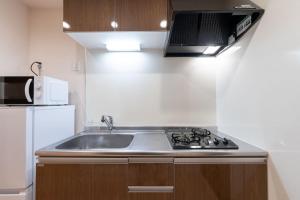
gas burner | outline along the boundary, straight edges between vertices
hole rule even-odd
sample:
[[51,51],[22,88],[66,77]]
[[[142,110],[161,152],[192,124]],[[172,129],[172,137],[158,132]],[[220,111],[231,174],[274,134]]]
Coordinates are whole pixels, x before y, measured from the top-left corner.
[[230,140],[226,138],[222,138],[214,134],[210,131],[206,129],[202,128],[174,128],[166,131],[168,138],[171,144],[174,149],[238,149],[238,147],[235,143]]
[[183,134],[178,134],[174,133],[173,135],[172,133],[172,141],[175,143],[180,143],[187,144],[187,145],[191,143],[191,142],[190,138]]
[[200,128],[192,128],[191,131],[195,136],[206,137],[212,134],[211,133],[209,130]]

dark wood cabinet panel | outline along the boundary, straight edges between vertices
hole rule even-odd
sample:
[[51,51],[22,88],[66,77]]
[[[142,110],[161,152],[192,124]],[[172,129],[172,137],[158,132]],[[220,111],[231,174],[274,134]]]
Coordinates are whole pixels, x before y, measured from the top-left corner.
[[115,18],[115,0],[64,0],[64,21],[70,24],[71,28],[69,29],[64,29],[64,31],[75,31],[73,32],[80,31],[82,32],[87,31],[112,31],[111,23]]
[[91,196],[92,188],[92,184],[91,180],[92,176],[92,170],[93,166],[91,165],[39,165],[37,166],[36,185],[36,199],[39,200],[92,200]]
[[[131,158],[127,159],[113,160],[110,159],[96,160],[97,164],[37,164],[36,189],[36,199],[39,200],[174,200],[267,200],[267,166],[265,162],[259,163],[250,159],[251,163],[245,163],[241,164],[239,159],[234,160],[228,164],[227,159],[219,159],[220,163],[214,161],[214,159],[175,159],[175,165],[172,158]],[[71,163],[78,161],[71,161]]]
[[[75,32],[100,31],[114,31],[112,30],[121,31],[163,31],[167,30],[160,27],[160,22],[163,20],[167,20],[168,16],[168,0],[64,0],[64,9],[63,7],[64,15],[63,20],[72,26],[70,29],[64,29],[64,31]],[[112,21],[116,21],[118,24],[118,28],[114,29],[110,26]]]
[[162,31],[167,30],[160,27],[160,21],[168,19],[168,0],[117,0],[117,11],[116,18],[119,24],[119,29],[117,30],[124,31]]
[[126,200],[128,196],[127,176],[128,164],[99,164],[88,165],[90,164],[82,165],[77,164],[63,165],[50,164],[48,165],[37,165],[37,180],[36,199],[39,200],[108,200]]
[[127,173],[128,165],[126,164],[119,164],[117,165],[94,165],[93,170],[93,177],[92,186],[93,190],[92,197],[93,200],[127,200],[128,198]]
[[244,169],[245,173],[244,177],[244,181],[245,187],[244,185],[245,192],[243,193],[247,194],[244,197],[245,200],[267,200],[268,197],[267,192],[268,188],[267,187],[268,183],[267,182],[267,165],[244,165]]
[[173,194],[174,193],[129,193],[129,199],[132,200],[172,200],[174,199]]
[[265,164],[188,164],[177,164],[175,167],[175,200],[189,200],[191,199],[196,200],[242,200],[267,200],[267,168]]
[[174,165],[171,163],[130,163],[129,166],[129,186],[173,186],[174,184]]

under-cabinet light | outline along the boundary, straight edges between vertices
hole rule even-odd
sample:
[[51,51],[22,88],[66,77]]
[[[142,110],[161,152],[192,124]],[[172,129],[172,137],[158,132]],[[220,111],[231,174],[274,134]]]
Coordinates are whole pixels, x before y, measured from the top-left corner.
[[209,46],[203,53],[203,54],[208,55],[212,55],[216,53],[220,48],[220,46]]
[[162,20],[160,23],[160,27],[163,28],[167,28],[167,20]]
[[63,22],[63,28],[68,29],[72,28],[70,27],[72,26],[68,23],[64,21]]
[[114,29],[117,29],[118,27],[118,23],[116,21],[112,21],[111,23],[111,27]]
[[110,42],[106,44],[106,48],[108,51],[121,52],[134,52],[141,51],[141,47],[140,43],[136,42],[123,42],[119,41],[121,42]]

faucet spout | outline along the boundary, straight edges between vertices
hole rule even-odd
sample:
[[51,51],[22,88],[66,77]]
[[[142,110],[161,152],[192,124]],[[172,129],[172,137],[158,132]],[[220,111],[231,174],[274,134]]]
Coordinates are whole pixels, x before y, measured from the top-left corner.
[[112,131],[114,127],[113,124],[113,117],[111,116],[103,115],[101,119],[101,122],[106,124],[107,127],[110,132]]

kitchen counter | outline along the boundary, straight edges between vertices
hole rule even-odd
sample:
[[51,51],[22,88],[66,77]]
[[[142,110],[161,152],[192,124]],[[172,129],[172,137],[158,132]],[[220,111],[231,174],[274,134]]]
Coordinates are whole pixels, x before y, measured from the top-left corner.
[[[222,137],[226,137],[234,142],[239,146],[238,150],[173,150],[163,129],[150,129],[144,130],[132,130],[134,129],[120,130],[120,129],[114,132],[120,134],[135,134],[134,138],[130,145],[126,148],[112,149],[82,150],[61,150],[54,148],[57,146],[71,139],[71,138],[59,142],[44,148],[36,152],[36,155],[40,157],[120,157],[188,157],[258,157],[267,157],[267,152],[261,149],[246,143],[242,141],[224,134],[213,132]],[[90,134],[105,133],[105,132],[93,129],[86,132],[80,134]]]

